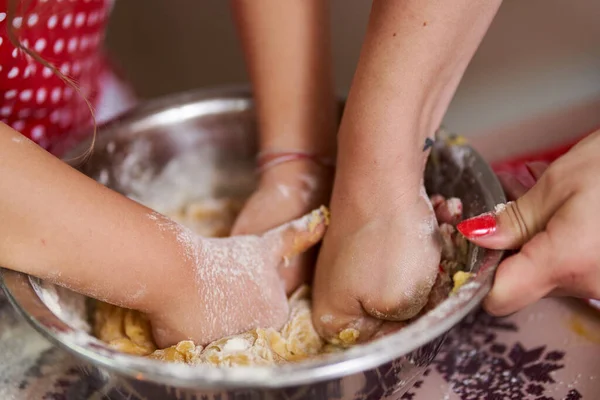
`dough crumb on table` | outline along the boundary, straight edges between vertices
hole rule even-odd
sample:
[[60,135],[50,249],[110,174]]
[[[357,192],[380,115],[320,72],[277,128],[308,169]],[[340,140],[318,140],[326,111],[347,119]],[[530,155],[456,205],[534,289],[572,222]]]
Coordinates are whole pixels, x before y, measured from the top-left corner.
[[[195,365],[204,364],[222,367],[271,365],[289,362],[296,362],[320,355],[343,351],[355,344],[359,337],[359,332],[354,329],[344,329],[338,336],[338,340],[331,345],[320,338],[312,324],[309,286],[302,286],[289,298],[290,312],[289,319],[280,332],[270,328],[253,330],[217,340],[204,347],[195,345],[192,341],[184,341],[165,349],[158,349],[153,341],[150,323],[143,313],[95,301],[92,316],[93,334],[117,351],[162,361]],[[438,275],[427,304],[416,318],[434,308],[446,298],[457,288],[466,282],[472,274],[463,272],[466,262],[468,245],[466,241],[453,226],[462,216],[462,206],[459,199],[445,199],[438,195],[432,197],[437,207],[451,206],[452,213],[437,213],[443,245],[442,258]],[[210,199],[202,202],[191,204],[171,217],[201,235],[215,237],[227,236],[244,202],[234,199]]]

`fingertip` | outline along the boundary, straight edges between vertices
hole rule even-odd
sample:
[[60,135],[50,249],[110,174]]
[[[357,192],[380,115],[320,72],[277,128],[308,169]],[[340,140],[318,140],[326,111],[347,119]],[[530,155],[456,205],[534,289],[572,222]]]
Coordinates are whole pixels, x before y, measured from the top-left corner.
[[487,236],[489,236],[495,233],[497,229],[497,221],[494,213],[485,213],[474,217],[461,221],[456,227],[459,232],[469,240],[474,240],[481,239]]
[[494,211],[482,214],[463,221],[456,226],[457,230],[468,240],[478,246],[491,249],[502,250],[512,250],[520,248],[529,238],[533,231],[527,229],[517,203],[512,201],[504,204],[497,205]]
[[501,302],[499,303],[495,297],[489,294],[483,301],[483,308],[486,312],[492,316],[497,317],[503,317],[511,313],[505,310]]
[[300,223],[292,223],[291,231],[293,232],[294,236],[292,251],[294,255],[304,252],[320,241],[323,237],[329,224],[329,210],[324,206],[314,210],[297,221]]
[[502,249],[504,246],[502,232],[498,233],[499,227],[499,222],[496,213],[492,212],[488,212],[465,220],[457,224],[456,228],[466,239],[478,246],[493,249]]
[[372,339],[379,331],[385,321],[376,319],[368,316],[350,317],[337,317],[331,314],[323,314],[317,321],[313,321],[315,328],[320,336],[329,343],[341,347],[348,347],[357,344],[366,342]]
[[276,245],[275,253],[286,259],[290,259],[306,251],[318,243],[323,237],[326,231],[327,226],[329,223],[329,213],[327,207],[321,207],[297,219],[270,230],[262,236],[267,240]]
[[338,304],[344,308],[339,308],[333,304],[328,302],[324,304],[323,299],[314,299],[314,304],[312,317],[313,325],[319,336],[329,343],[336,346],[345,347],[360,343],[363,343],[371,339],[385,322],[364,314],[358,302],[354,302],[350,300],[345,304]]
[[538,259],[534,259],[522,253],[518,253],[504,260],[498,267],[492,288],[483,303],[484,309],[491,315],[500,317],[509,315],[522,309],[542,298],[553,289],[551,282],[547,274],[547,269],[540,265]]

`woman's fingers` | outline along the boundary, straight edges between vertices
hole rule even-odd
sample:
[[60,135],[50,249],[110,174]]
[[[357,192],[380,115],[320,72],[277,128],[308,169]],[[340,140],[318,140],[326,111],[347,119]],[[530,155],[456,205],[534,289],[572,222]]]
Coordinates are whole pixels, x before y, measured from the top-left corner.
[[493,287],[484,302],[484,307],[490,314],[500,316],[511,314],[544,297],[556,287],[553,277],[553,263],[557,261],[553,256],[553,245],[547,232],[542,232],[538,234],[523,247],[520,252],[504,260],[499,266],[497,270]]
[[553,182],[557,181],[556,172],[547,170],[551,173],[545,172],[534,186],[515,201],[507,203],[504,207],[500,207],[492,213],[487,213],[464,221],[457,225],[457,229],[468,239],[477,245],[488,248],[499,249],[517,249],[545,228],[548,222],[557,209],[568,199],[571,194],[567,188],[557,188]]
[[271,251],[283,260],[288,260],[293,257],[304,252],[319,242],[323,237],[329,223],[329,210],[324,206],[318,208],[300,218],[270,230],[262,236]]
[[[515,312],[536,301],[554,292],[561,284],[559,277],[564,261],[559,248],[551,236],[556,234],[556,229],[551,233],[547,230],[549,222],[570,196],[570,192],[564,186],[564,176],[557,175],[556,167],[548,171],[549,164],[542,162],[526,163],[528,174],[527,178],[500,173],[499,177],[509,198],[516,200],[498,208],[495,212],[481,215],[462,222],[457,227],[469,240],[482,247],[501,249],[521,249],[518,253],[506,259],[499,265],[494,284],[484,303],[485,310],[494,315],[505,315]],[[563,182],[562,187],[558,186],[555,182]],[[529,188],[530,182],[536,183]],[[565,234],[563,229],[560,234]]]

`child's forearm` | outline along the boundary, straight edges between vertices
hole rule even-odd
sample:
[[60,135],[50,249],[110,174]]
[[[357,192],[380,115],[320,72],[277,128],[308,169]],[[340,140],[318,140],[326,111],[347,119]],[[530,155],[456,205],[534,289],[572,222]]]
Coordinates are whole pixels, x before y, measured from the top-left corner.
[[422,150],[425,138],[432,135],[438,127],[467,65],[472,57],[500,5],[500,0],[479,1],[463,0],[401,0],[395,1],[375,0],[373,6],[359,62],[350,93],[340,133],[339,161],[343,165],[355,164],[355,167],[343,170],[354,175],[393,170],[397,171],[401,179],[409,179],[408,185],[417,185],[421,175],[425,154]]
[[313,152],[329,156],[334,153],[336,124],[330,54],[330,43],[328,2],[319,0],[287,1],[273,0],[231,0],[254,91],[261,131],[261,150],[297,150]]
[[143,309],[148,306],[145,294],[152,290],[156,293],[161,284],[168,280],[185,278],[186,274],[176,273],[176,269],[186,267],[185,250],[177,238],[178,231],[167,225],[163,226],[152,211],[102,186],[49,154],[7,126],[0,123],[0,266],[27,273],[65,286],[82,293],[124,306]]

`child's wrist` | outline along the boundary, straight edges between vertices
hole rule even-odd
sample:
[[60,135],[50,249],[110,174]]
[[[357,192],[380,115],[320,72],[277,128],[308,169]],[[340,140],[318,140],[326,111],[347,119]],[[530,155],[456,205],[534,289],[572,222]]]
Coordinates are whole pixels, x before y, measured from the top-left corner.
[[262,151],[257,155],[257,168],[260,173],[282,164],[299,161],[306,161],[324,169],[333,170],[335,167],[335,159],[316,152],[288,149],[280,149],[278,150],[273,149]]

